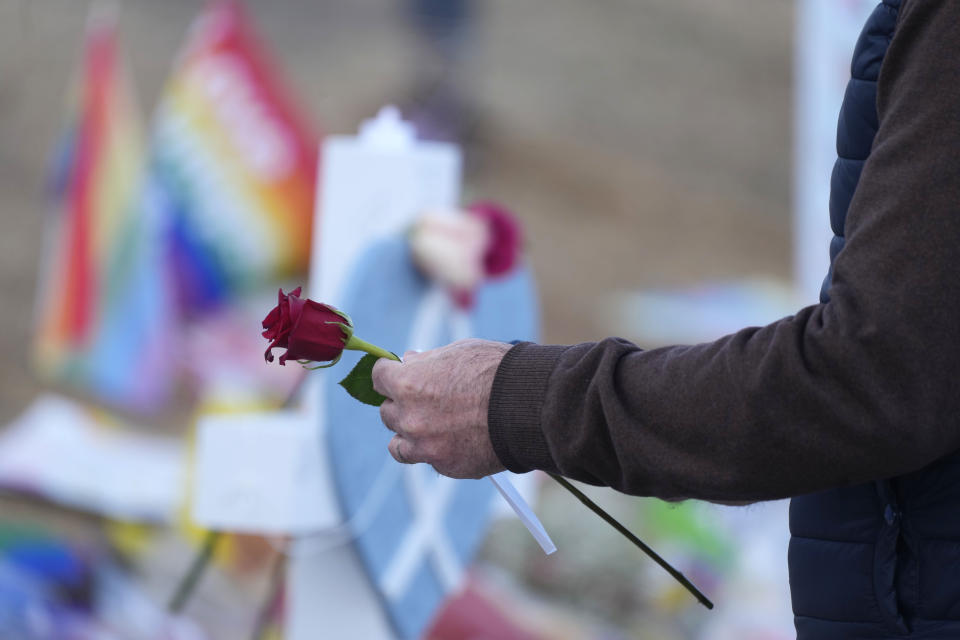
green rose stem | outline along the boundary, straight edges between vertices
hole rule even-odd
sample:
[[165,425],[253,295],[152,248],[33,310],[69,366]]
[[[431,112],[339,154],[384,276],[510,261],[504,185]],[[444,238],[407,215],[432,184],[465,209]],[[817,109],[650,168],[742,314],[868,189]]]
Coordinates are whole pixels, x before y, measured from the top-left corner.
[[605,521],[645,553],[673,577],[683,586],[704,606],[708,609],[713,609],[714,605],[702,592],[679,571],[671,565],[652,549],[583,493],[564,478],[556,474],[548,472],[551,477],[581,502]]
[[352,334],[343,347],[348,350],[362,351],[371,355],[377,358],[385,358],[396,361],[400,361],[400,358],[395,354],[389,351],[365,341]]
[[220,531],[208,531],[205,535],[202,546],[192,563],[188,572],[179,583],[168,605],[168,612],[175,614],[180,613],[195,589],[211,560],[221,536]]

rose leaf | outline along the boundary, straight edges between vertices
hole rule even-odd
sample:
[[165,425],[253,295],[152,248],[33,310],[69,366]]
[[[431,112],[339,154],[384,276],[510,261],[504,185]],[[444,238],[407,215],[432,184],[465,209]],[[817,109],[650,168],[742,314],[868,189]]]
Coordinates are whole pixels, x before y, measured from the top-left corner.
[[378,358],[371,354],[365,354],[353,369],[339,384],[354,398],[366,404],[378,407],[384,402],[385,397],[373,389],[372,370]]

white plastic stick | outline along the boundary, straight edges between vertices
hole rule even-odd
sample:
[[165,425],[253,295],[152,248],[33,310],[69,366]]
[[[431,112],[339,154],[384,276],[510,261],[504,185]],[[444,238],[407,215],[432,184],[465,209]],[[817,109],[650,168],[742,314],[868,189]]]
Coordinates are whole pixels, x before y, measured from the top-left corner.
[[512,484],[506,472],[501,472],[488,477],[501,495],[512,508],[518,517],[548,556],[556,551],[556,546],[532,509]]

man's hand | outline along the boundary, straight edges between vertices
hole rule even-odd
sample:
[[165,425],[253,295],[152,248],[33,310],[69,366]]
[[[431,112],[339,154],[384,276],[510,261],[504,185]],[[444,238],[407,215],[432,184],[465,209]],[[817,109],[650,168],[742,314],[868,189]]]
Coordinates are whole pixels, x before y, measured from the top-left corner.
[[372,374],[374,388],[387,398],[381,406],[381,416],[385,425],[396,434],[389,444],[390,454],[401,463],[427,462],[441,474],[456,478],[479,478],[504,470],[494,451],[488,434],[487,413],[491,388],[496,371],[505,353],[512,347],[508,344],[468,338],[424,353],[406,352],[403,363],[381,358],[375,365]]

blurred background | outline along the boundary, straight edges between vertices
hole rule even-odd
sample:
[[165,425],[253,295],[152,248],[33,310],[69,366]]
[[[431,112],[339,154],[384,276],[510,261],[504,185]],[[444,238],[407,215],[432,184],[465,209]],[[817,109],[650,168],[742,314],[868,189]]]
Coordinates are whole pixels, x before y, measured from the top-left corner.
[[[646,347],[718,336],[743,324],[765,323],[815,299],[795,271],[796,203],[794,190],[797,118],[795,96],[799,4],[793,1],[704,3],[696,0],[603,1],[244,0],[245,20],[261,72],[299,139],[302,175],[315,178],[317,144],[325,135],[352,134],[384,104],[396,104],[422,137],[457,144],[464,152],[463,200],[491,199],[506,205],[524,226],[527,256],[539,289],[542,342],[571,344],[620,334]],[[297,382],[296,373],[222,383],[198,372],[141,402],[105,403],[88,381],[100,375],[57,359],[67,347],[41,319],[65,294],[82,260],[58,264],[58,242],[78,229],[57,224],[57,211],[71,210],[76,188],[57,183],[84,154],[71,128],[82,116],[91,66],[116,64],[117,75],[105,83],[120,95],[97,127],[128,117],[137,139],[113,161],[122,168],[148,160],[147,190],[185,178],[165,168],[175,154],[156,149],[173,128],[163,117],[191,104],[176,75],[204,45],[196,22],[206,4],[184,0],[115,2],[92,19],[89,3],[72,0],[0,0],[0,421],[20,435],[55,416],[93,429],[79,434],[0,440],[0,473],[5,487],[0,513],[0,628],[4,637],[60,637],[62,619],[121,638],[227,638],[283,636],[283,599],[272,597],[283,556],[276,542],[256,535],[233,535],[219,545],[217,561],[182,614],[168,619],[163,607],[203,537],[186,516],[136,517],[137,508],[171,499],[149,489],[110,509],[94,479],[110,462],[50,479],[50,468],[63,468],[94,433],[132,433],[133,440],[110,441],[115,456],[169,451],[134,483],[183,481],[173,462],[188,443],[198,406],[279,406]],[[503,628],[472,637],[565,638],[792,638],[785,556],[785,504],[735,509],[696,504],[668,505],[591,489],[591,495],[670,558],[714,596],[719,608],[707,613],[631,546],[553,486],[542,486],[536,508],[562,551],[546,558],[514,519],[496,519],[479,549],[468,592],[503,619]],[[201,342],[194,360],[217,353],[217,341],[202,336],[247,325],[208,323],[204,296],[232,296],[232,283],[255,277],[242,272],[219,274],[218,284],[180,302],[195,320],[188,339]],[[829,86],[842,91],[846,61],[857,30],[831,27],[839,54],[827,62]],[[276,234],[275,244],[306,238],[313,186],[308,180],[289,201],[309,212]],[[264,250],[264,285],[302,281],[306,258],[276,265]],[[94,24],[116,24],[114,63],[98,58]],[[144,373],[131,369],[103,375],[114,390]],[[24,415],[37,397],[52,389],[61,404]],[[106,233],[103,246],[137,247],[135,230],[130,241]],[[853,26],[865,16],[863,2],[842,9]],[[16,622],[25,602],[46,612]],[[271,297],[237,305],[267,310]],[[106,350],[98,357],[114,362],[130,356]],[[157,300],[146,300],[134,313],[149,315]],[[434,627],[433,637],[469,637]],[[125,484],[124,476],[113,475],[103,483]],[[128,603],[115,612],[103,601]],[[835,103],[820,108],[835,119]],[[85,480],[88,492],[68,490]],[[75,622],[79,613],[100,622]],[[827,243],[815,248],[826,262]]]

